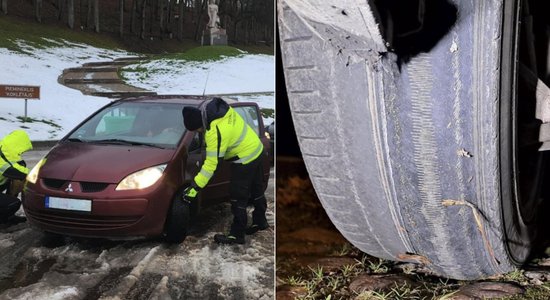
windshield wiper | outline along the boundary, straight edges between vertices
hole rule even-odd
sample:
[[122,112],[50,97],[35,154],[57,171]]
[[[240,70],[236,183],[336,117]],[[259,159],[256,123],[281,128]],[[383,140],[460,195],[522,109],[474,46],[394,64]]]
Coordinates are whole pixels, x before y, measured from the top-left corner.
[[67,141],[74,142],[87,142],[83,140],[78,138],[70,138],[68,139],[67,140]]
[[135,141],[131,141],[120,139],[106,139],[104,140],[97,140],[93,141],[94,143],[107,144],[119,144],[126,145],[141,146],[145,146],[157,148],[164,149],[164,148],[155,144],[139,142]]

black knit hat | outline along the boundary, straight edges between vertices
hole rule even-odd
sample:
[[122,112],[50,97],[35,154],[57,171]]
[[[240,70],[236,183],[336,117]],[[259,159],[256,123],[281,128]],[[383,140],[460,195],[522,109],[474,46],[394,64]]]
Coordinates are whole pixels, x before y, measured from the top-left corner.
[[203,127],[202,120],[201,111],[194,107],[185,106],[182,111],[183,119],[184,124],[187,129],[187,130],[194,131],[202,127]]

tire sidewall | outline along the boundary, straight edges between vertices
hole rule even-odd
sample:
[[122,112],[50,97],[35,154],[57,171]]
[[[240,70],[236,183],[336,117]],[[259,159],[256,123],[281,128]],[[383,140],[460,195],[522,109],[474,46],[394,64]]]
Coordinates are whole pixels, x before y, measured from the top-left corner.
[[167,242],[176,243],[183,242],[188,232],[190,226],[192,206],[186,203],[182,200],[183,192],[179,191],[173,198],[167,215],[165,227],[165,231],[164,235]]

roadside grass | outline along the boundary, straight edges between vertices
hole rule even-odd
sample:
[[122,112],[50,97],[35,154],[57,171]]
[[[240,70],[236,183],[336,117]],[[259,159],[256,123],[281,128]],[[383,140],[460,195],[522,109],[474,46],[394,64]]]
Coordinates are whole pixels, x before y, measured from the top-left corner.
[[[357,264],[343,266],[337,271],[326,270],[321,266],[302,268],[297,269],[295,264],[291,263],[279,265],[277,273],[283,273],[287,274],[282,280],[287,285],[303,288],[304,293],[296,298],[305,300],[316,299],[345,299],[368,300],[403,300],[407,299],[430,300],[443,300],[452,299],[454,295],[458,293],[461,287],[473,283],[469,281],[460,281],[438,277],[413,271],[406,274],[412,278],[412,282],[397,283],[382,290],[373,290],[357,293],[349,289],[350,284],[360,275],[366,274],[373,275],[403,274],[402,269],[396,267],[399,263],[376,258],[364,254],[360,257],[356,257]],[[497,282],[502,281],[515,283],[525,288],[525,293],[499,299],[511,300],[534,299],[550,299],[550,282],[539,285],[530,284],[528,279],[522,270],[518,270],[487,280]],[[292,267],[294,273],[289,276],[288,267]],[[342,254],[349,250],[343,248]]]
[[[125,37],[121,39],[115,33],[97,33],[88,30],[70,29],[64,24],[45,24],[30,20],[18,18],[8,15],[0,14],[0,48],[6,48],[15,52],[28,53],[18,45],[17,41],[24,40],[28,45],[38,49],[44,49],[68,44],[66,42],[84,44],[100,48],[114,50],[122,49],[131,52],[144,53],[177,53],[187,60],[202,61],[223,55],[228,56],[238,55],[244,51],[249,53],[274,55],[274,46],[258,45],[212,46],[200,46],[200,42],[189,40],[179,41],[175,39],[161,41],[157,40],[153,41],[142,40],[134,36]],[[136,47],[136,44],[144,44],[140,47]],[[168,58],[171,54],[165,54]],[[77,47],[75,44],[70,46]]]
[[165,59],[183,61],[194,61],[196,62],[213,61],[221,59],[225,57],[231,57],[240,55],[245,53],[245,52],[237,48],[229,46],[200,46],[181,53],[176,53],[156,55],[154,59]]
[[[266,118],[275,118],[275,113],[274,109],[268,108],[260,108],[260,111],[263,117]],[[267,125],[269,124],[265,124],[263,125]]]
[[53,121],[53,120],[39,119],[28,117],[20,116],[15,117],[22,122],[25,123],[33,123],[40,122],[51,126],[57,129],[61,129],[62,127]]
[[17,43],[18,40],[26,41],[27,44],[35,48],[42,49],[59,46],[65,44],[65,40],[74,43],[79,43],[91,45],[95,47],[113,50],[118,49],[124,49],[123,45],[115,39],[107,35],[77,30],[72,30],[64,26],[56,25],[45,25],[33,21],[23,20],[2,14],[0,17],[0,48],[6,48],[13,51],[21,53],[26,53],[25,49],[22,49]]

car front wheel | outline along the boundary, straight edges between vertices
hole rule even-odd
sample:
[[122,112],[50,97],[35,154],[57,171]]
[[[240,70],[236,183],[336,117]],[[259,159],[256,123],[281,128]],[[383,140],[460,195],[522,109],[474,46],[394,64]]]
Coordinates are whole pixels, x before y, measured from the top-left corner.
[[177,193],[172,202],[170,209],[168,213],[167,219],[165,227],[165,240],[170,243],[179,243],[183,242],[187,234],[190,222],[191,214],[191,206],[187,203],[182,200],[181,192]]

